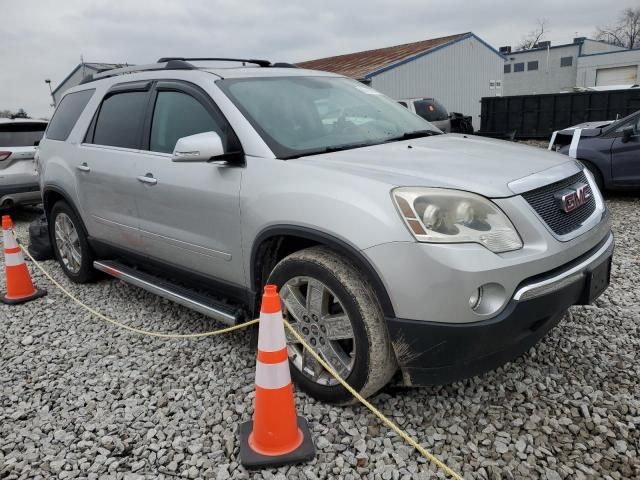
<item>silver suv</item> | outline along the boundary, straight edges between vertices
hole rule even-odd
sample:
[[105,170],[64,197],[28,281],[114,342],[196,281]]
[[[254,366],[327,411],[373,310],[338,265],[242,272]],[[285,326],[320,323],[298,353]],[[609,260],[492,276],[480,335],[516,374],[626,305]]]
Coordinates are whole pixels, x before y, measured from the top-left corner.
[[[542,149],[473,136],[442,133],[425,120],[371,88],[341,76],[255,60],[220,63],[220,59],[167,59],[150,65],[107,71],[66,92],[40,145],[39,164],[44,203],[55,253],[68,277],[77,282],[91,281],[99,270],[230,324],[258,315],[262,287],[268,282],[278,284],[286,316],[319,354],[364,395],[371,395],[393,379],[408,385],[448,383],[494,368],[525,352],[558,323],[570,305],[591,303],[608,285],[613,243],[608,213],[591,174],[576,160]],[[294,380],[309,393],[326,401],[342,402],[350,397],[292,338],[288,342]]]

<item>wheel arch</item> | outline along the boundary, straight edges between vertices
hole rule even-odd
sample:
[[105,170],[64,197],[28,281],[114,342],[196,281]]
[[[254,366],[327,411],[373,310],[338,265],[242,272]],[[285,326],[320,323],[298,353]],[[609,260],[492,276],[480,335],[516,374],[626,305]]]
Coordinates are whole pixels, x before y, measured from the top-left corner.
[[80,225],[85,235],[88,236],[88,233],[81,216],[70,197],[60,188],[52,185],[43,187],[42,198],[43,196],[43,206],[45,214],[49,221],[51,210],[57,201],[64,200],[80,221]]
[[250,288],[255,294],[255,302],[254,311],[259,311],[260,291],[266,278],[266,274],[284,257],[294,252],[311,246],[322,245],[328,247],[352,261],[355,266],[365,274],[370,281],[382,308],[385,317],[395,317],[393,307],[389,296],[380,276],[368,259],[355,247],[346,241],[325,232],[306,227],[291,225],[274,225],[264,229],[256,236],[251,250],[250,265]]

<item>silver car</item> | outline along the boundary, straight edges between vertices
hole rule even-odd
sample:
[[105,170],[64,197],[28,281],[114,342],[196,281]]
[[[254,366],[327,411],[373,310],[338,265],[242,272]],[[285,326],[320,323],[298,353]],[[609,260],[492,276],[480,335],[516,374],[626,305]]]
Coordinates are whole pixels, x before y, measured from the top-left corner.
[[[65,273],[76,282],[91,281],[99,270],[230,324],[257,316],[264,284],[278,284],[286,318],[335,370],[364,395],[371,395],[393,379],[407,385],[448,383],[492,369],[524,353],[558,323],[571,305],[593,302],[608,286],[613,243],[608,212],[592,177],[579,162],[547,150],[468,135],[444,134],[394,101],[354,80],[323,72],[281,67],[257,59],[235,64],[169,58],[150,65],[107,71],[65,93],[39,146],[40,181],[54,249]],[[294,339],[288,339],[293,378],[307,392],[326,401],[343,402],[350,396]]]
[[398,103],[414,113],[425,119],[445,133],[451,133],[451,120],[447,109],[439,102],[433,98],[424,98],[414,98],[398,100]]
[[37,173],[35,168],[34,159],[37,144],[42,137],[48,121],[28,119],[10,119],[0,118],[0,209],[9,208],[20,205],[36,204],[41,202],[41,198]]

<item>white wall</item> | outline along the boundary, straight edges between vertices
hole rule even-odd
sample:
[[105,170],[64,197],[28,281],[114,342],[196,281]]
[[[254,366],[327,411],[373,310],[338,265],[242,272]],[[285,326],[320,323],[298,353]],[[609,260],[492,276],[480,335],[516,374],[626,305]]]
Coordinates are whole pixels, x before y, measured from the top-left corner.
[[614,51],[627,50],[623,47],[617,46],[604,42],[587,39],[585,39],[581,51],[581,55],[588,55],[598,53],[609,52]]
[[635,65],[638,70],[637,79],[640,80],[640,49],[635,49],[597,55],[590,55],[579,57],[578,62],[577,85],[583,87],[591,87],[596,85],[596,78],[597,70],[601,68],[609,68]]
[[458,112],[472,116],[474,128],[479,130],[480,122],[481,97],[499,95],[503,89],[490,89],[490,81],[503,81],[503,71],[504,59],[474,37],[470,37],[374,76],[370,86],[393,98],[434,97],[439,101],[451,112]]
[[[577,66],[577,60],[580,46],[576,43],[571,45],[554,47],[547,49],[538,49],[529,51],[507,54],[509,60],[505,63],[511,66],[511,73],[504,73],[504,96],[554,93],[570,90],[575,86]],[[572,66],[561,67],[561,57],[573,57]],[[528,71],[529,61],[538,61],[538,70]],[[514,72],[514,64],[524,63],[524,72]]]

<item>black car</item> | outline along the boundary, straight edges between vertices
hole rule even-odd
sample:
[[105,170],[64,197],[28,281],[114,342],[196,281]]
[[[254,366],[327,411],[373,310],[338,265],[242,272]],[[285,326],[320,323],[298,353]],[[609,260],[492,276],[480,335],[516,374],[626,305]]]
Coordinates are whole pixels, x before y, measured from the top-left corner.
[[600,189],[615,189],[636,188],[640,187],[640,110],[628,116],[613,122],[587,123],[556,132],[552,138],[550,147],[561,153],[569,155],[581,161],[592,173]]

